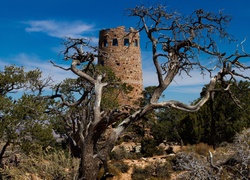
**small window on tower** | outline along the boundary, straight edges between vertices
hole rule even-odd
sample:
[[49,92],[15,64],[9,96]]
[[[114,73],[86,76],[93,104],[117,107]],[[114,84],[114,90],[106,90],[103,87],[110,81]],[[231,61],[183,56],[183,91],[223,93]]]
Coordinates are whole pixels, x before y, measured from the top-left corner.
[[103,47],[107,47],[108,45],[107,39],[104,39],[103,42]]
[[125,39],[124,40],[124,46],[129,46],[129,39],[127,38]]
[[136,38],[134,41],[134,46],[138,47],[138,40]]
[[118,40],[117,39],[113,39],[113,41],[112,45],[114,46],[118,46]]

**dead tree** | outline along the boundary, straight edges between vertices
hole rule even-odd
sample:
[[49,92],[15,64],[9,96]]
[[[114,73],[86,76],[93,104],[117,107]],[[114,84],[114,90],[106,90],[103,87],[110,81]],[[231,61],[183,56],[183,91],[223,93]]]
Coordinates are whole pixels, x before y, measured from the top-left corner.
[[[64,68],[54,64],[56,66],[68,71],[72,71],[79,79],[70,83],[72,88],[66,91],[67,87],[58,86],[55,91],[53,98],[61,98],[55,109],[61,112],[61,117],[65,120],[65,125],[68,129],[74,145],[79,150],[80,164],[78,179],[96,179],[101,164],[105,164],[107,158],[119,136],[126,130],[129,125],[141,119],[148,113],[154,109],[161,108],[173,108],[191,112],[198,111],[202,105],[208,101],[215,87],[216,83],[224,83],[224,90],[229,90],[231,83],[236,83],[236,76],[243,78],[249,79],[249,77],[244,76],[242,70],[250,69],[239,61],[243,58],[250,57],[244,50],[243,45],[241,49],[236,49],[235,53],[226,56],[225,52],[219,52],[217,46],[216,40],[223,39],[232,41],[231,36],[225,31],[226,25],[230,22],[231,18],[223,14],[221,11],[217,14],[203,11],[202,9],[194,11],[191,15],[186,17],[182,16],[176,12],[168,12],[164,6],[159,5],[150,7],[139,6],[129,10],[129,15],[140,19],[137,28],[141,33],[145,33],[149,41],[147,44],[152,49],[152,60],[154,64],[157,75],[156,81],[158,84],[153,93],[149,103],[142,107],[125,111],[119,110],[123,108],[105,109],[101,107],[103,92],[111,83],[105,79],[105,74],[96,72],[93,63],[97,55],[98,49],[91,47],[86,39],[74,39],[70,38],[66,39],[65,44],[64,59],[71,62],[70,68]],[[163,102],[159,102],[160,97],[173,81],[175,77],[185,72],[188,76],[195,68],[199,69],[202,74],[209,73],[212,78],[203,97],[195,105],[188,105],[178,101],[172,100]],[[199,60],[201,53],[216,59],[216,63],[212,66],[206,66],[207,62]],[[87,47],[91,48],[91,51],[84,51]],[[230,76],[230,81],[223,81]],[[79,96],[72,96],[76,94],[77,92]]]

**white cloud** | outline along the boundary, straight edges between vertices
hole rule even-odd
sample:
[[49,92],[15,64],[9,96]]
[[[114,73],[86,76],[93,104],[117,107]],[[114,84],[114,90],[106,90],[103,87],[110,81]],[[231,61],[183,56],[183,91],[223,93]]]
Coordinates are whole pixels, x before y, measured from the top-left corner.
[[[25,28],[25,31],[28,32],[40,32],[45,33],[50,36],[59,38],[66,37],[78,38],[83,37],[83,34],[88,33],[94,30],[92,25],[84,23],[81,21],[74,21],[66,22],[68,21],[60,22],[53,20],[35,20],[33,21],[28,21],[23,23],[30,25],[28,26],[30,27]],[[96,40],[96,38],[93,38],[93,40]]]
[[167,90],[170,92],[180,93],[185,94],[195,93],[198,94],[203,90],[201,89],[205,86],[201,85],[192,85],[188,86],[172,86]]
[[[4,58],[0,58],[0,67],[3,67],[7,65],[13,65],[22,66],[27,70],[33,70],[37,68],[41,70],[43,73],[43,78],[50,77],[54,80],[53,81],[57,83],[60,82],[66,78],[77,77],[70,71],[65,72],[65,71],[59,68],[54,67],[49,61],[51,61],[49,59],[45,60],[41,59],[38,57],[39,56],[22,53],[13,57],[7,58],[9,59]],[[64,64],[58,64],[65,68],[69,67],[68,66]],[[5,63],[7,62],[12,62],[10,63]]]
[[172,82],[172,86],[184,86],[199,85],[203,85],[208,84],[211,78],[210,77],[209,73],[206,74],[208,75],[202,75],[200,71],[196,70],[192,70],[194,71],[190,72],[190,76],[186,75],[188,74],[183,74],[182,76],[178,76],[175,78],[173,84]]
[[[176,77],[172,83],[171,86],[185,86],[196,85],[200,85],[204,84],[209,83],[210,77],[208,73],[206,76],[201,75],[199,70],[195,71],[194,69],[194,71],[190,73],[191,77],[184,74],[181,76],[176,76]],[[144,86],[149,86],[158,85],[158,82],[156,72],[153,67],[151,68],[146,68],[143,70],[143,74]]]

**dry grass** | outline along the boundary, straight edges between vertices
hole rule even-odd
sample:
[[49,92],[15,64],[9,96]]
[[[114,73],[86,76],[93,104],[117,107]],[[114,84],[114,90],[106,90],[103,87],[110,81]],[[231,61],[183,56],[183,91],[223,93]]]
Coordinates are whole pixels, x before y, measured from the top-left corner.
[[5,168],[0,170],[1,172],[2,179],[7,179],[20,180],[31,179],[35,177],[37,177],[34,179],[44,179],[49,180],[56,179],[60,180],[61,179],[71,179],[75,177],[77,173],[79,163],[77,159],[68,157],[66,153],[62,151],[53,152],[53,153],[42,155],[44,156],[40,156],[28,155],[30,156],[23,155],[19,158],[21,158],[20,163],[16,166],[11,165],[5,166]]
[[[110,172],[114,175],[113,180],[127,180],[144,178],[158,180],[162,179],[201,178],[201,177],[222,179],[220,178],[228,179],[232,178],[245,179],[249,179],[250,171],[250,139],[249,141],[250,134],[250,130],[246,130],[237,136],[234,143],[223,146],[213,151],[211,147],[206,144],[202,143],[195,145],[183,147],[179,153],[163,156],[157,156],[146,158],[129,159],[126,156],[118,158],[119,160],[112,159],[109,163]],[[16,167],[15,164],[6,166],[4,169],[0,169],[0,179],[26,180],[31,179],[38,179],[36,180],[44,179],[48,180],[57,179],[57,180],[66,179],[70,180],[75,178],[77,173],[79,161],[78,160],[70,157],[63,151],[55,151],[49,153],[39,155],[41,156],[29,155],[20,155],[19,159],[20,163]],[[215,167],[214,169],[208,159],[208,152],[211,151],[213,155],[213,163]],[[103,170],[101,170],[99,178],[103,175]]]

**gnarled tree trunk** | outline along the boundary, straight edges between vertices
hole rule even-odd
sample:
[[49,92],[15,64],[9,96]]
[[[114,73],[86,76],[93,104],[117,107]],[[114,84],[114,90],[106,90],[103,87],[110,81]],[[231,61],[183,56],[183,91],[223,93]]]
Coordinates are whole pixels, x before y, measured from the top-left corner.
[[81,146],[80,163],[78,175],[78,180],[93,180],[97,179],[98,174],[100,165],[102,163],[100,159],[95,155],[94,150],[94,144],[90,137],[88,139],[84,141],[84,142]]

